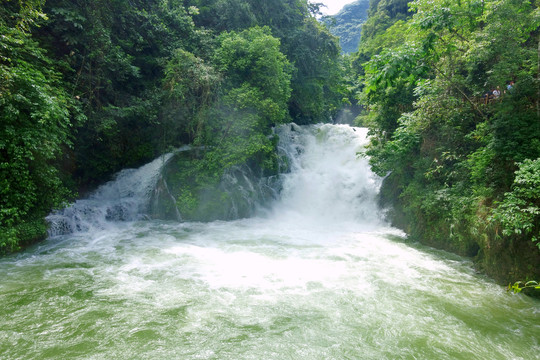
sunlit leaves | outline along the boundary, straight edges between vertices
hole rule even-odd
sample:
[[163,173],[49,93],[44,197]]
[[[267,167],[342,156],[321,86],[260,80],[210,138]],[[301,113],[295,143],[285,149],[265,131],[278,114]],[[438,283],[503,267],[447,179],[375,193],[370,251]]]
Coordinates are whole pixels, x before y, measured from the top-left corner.
[[[360,98],[368,110],[363,123],[370,126],[372,135],[369,153],[374,169],[381,175],[389,174],[386,183],[393,187],[391,192],[402,223],[405,217],[411,235],[428,240],[437,237],[441,246],[460,251],[471,249],[473,255],[480,249],[481,259],[492,274],[501,271],[494,268],[512,262],[514,276],[536,277],[539,253],[522,253],[531,249],[530,241],[539,238],[540,207],[535,174],[540,172],[536,161],[540,155],[540,129],[538,93],[538,3],[518,0],[417,0],[410,4],[414,14],[407,23],[391,27],[365,40],[357,61],[364,63],[359,76],[366,82]],[[398,19],[386,18],[380,11],[378,15],[380,28]],[[503,94],[496,100],[488,97],[498,86]],[[508,274],[498,274],[507,280]],[[367,30],[375,29],[368,23]]]
[[[493,212],[492,220],[502,224],[502,235],[525,235],[529,237],[534,241],[538,241],[540,227],[540,158],[533,160],[527,160],[520,164],[519,169],[516,171],[514,183],[511,192],[506,193],[504,199],[497,208]],[[540,243],[537,244],[540,249]]]
[[215,116],[209,125],[215,135],[207,140],[217,147],[211,151],[218,152],[223,170],[257,156],[268,156],[271,142],[266,136],[273,125],[283,122],[287,115],[287,102],[291,92],[290,86],[291,68],[285,56],[279,51],[280,41],[269,34],[269,28],[254,27],[238,33],[232,32],[223,34],[221,38],[221,46],[216,52],[214,60],[224,77],[224,86],[222,98],[218,101]]
[[[261,100],[265,98],[272,101],[280,111],[267,118],[266,124],[278,123],[284,120],[286,116],[286,105],[291,93],[290,83],[292,70],[284,54],[279,50],[280,44],[279,40],[270,35],[270,29],[255,27],[239,33],[231,32],[222,36],[221,47],[217,50],[214,58],[219,70],[224,73],[226,79],[225,83],[226,89],[237,89],[241,88],[256,89],[261,93]],[[263,106],[257,110],[263,111]]]
[[507,288],[507,291],[511,291],[515,294],[519,293],[524,290],[527,289],[533,289],[540,290],[540,284],[536,281],[529,281],[525,282],[521,281],[518,281],[513,284],[509,284]]

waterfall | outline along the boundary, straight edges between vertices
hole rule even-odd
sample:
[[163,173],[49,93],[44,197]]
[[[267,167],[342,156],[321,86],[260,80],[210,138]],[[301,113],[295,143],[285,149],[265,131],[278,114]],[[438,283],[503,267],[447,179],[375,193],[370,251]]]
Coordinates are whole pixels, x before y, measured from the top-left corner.
[[362,154],[367,143],[367,129],[351,127],[347,125],[333,125],[327,124],[307,126],[292,125],[281,126],[278,132],[280,138],[279,150],[287,159],[289,172],[281,176],[281,200],[276,204],[274,211],[287,217],[298,217],[307,218],[318,223],[330,223],[359,222],[365,224],[380,224],[381,214],[377,204],[377,196],[382,180],[371,172],[368,161]]
[[[474,271],[469,260],[404,240],[404,233],[382,222],[376,199],[381,180],[371,172],[366,158],[361,155],[367,141],[366,130],[342,125],[295,126],[290,124],[277,127],[280,174],[257,181],[257,173],[246,166],[230,168],[218,184],[220,193],[233,200],[224,208],[232,216],[257,205],[257,191],[264,190],[270,198],[263,210],[251,217],[229,221],[175,221],[181,215],[164,206],[162,214],[153,213],[153,201],[159,198],[171,205],[177,200],[187,153],[168,154],[139,169],[124,170],[89,197],[49,216],[53,234],[67,234],[39,243],[14,256],[0,257],[0,352],[2,359],[134,359],[537,359],[540,352],[540,314],[538,300],[512,295]],[[159,215],[168,216],[169,221],[145,220]]]
[[77,232],[84,232],[99,229],[104,229],[113,222],[122,221],[131,221],[144,218],[147,213],[149,200],[160,177],[162,167],[172,157],[173,153],[168,153],[137,169],[126,169],[119,172],[113,180],[101,186],[92,194],[88,198],[79,200],[65,208],[52,213],[46,218],[50,225],[49,232],[50,236],[62,235]]
[[[234,166],[225,172],[216,190],[217,194],[228,194],[228,199],[215,219],[229,220],[253,216],[262,213],[287,218],[291,221],[311,220],[320,224],[332,224],[348,222],[378,224],[380,217],[376,200],[380,180],[370,171],[367,159],[361,155],[367,140],[366,130],[345,125],[332,125],[326,124],[306,126],[287,124],[274,129],[279,138],[278,152],[281,159],[280,174],[268,177],[257,176],[247,165]],[[101,186],[88,198],[79,200],[64,209],[54,212],[47,217],[50,224],[49,236],[105,229],[118,221],[131,221],[153,218],[182,221],[184,216],[178,211],[176,200],[178,189],[169,187],[165,174],[165,167],[177,153],[190,150],[186,147],[162,156],[138,169],[127,169],[119,172],[113,180]],[[172,172],[183,169],[172,166]]]

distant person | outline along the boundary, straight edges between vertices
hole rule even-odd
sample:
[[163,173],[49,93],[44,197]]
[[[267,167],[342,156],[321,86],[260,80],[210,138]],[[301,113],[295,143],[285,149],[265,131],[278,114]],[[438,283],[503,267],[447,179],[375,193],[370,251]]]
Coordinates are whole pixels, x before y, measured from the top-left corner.
[[497,88],[493,90],[492,95],[493,93],[493,98],[496,100],[500,98],[501,93],[500,88],[498,85]]
[[514,81],[510,81],[507,86],[507,90],[508,92],[512,92],[514,87],[515,83]]

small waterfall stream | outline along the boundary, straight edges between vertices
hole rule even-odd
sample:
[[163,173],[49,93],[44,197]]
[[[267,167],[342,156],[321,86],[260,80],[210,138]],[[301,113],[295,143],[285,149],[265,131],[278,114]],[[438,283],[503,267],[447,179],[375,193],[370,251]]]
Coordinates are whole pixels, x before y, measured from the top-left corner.
[[89,198],[50,216],[54,236],[24,252],[0,259],[0,359],[405,359],[536,359],[540,351],[540,302],[526,297],[507,294],[504,289],[475,273],[467,259],[408,242],[402,233],[385,223],[375,201],[381,180],[370,172],[366,159],[359,155],[366,141],[366,130],[342,125],[322,125],[303,127],[288,125],[277,129],[287,172],[267,182],[278,197],[251,218],[232,221],[184,222],[150,219],[145,215],[168,154],[139,169],[124,171]]
[[88,232],[106,228],[119,221],[132,221],[144,219],[148,211],[149,200],[160,178],[160,170],[174,154],[170,153],[159,157],[153,161],[137,169],[127,169],[120,172],[116,175],[115,179],[101,186],[88,198],[79,200],[64,209],[54,212],[46,218],[50,225],[49,236],[55,236],[79,232]]

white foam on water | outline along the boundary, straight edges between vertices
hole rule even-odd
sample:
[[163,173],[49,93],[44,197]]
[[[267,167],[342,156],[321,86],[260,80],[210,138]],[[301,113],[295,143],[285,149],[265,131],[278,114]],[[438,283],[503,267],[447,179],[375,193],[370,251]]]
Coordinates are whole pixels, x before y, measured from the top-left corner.
[[[474,273],[468,260],[407,242],[404,234],[385,223],[375,201],[381,180],[371,173],[366,159],[358,156],[366,142],[366,130],[346,126],[324,125],[301,127],[290,125],[278,129],[281,152],[289,157],[290,172],[282,175],[282,196],[265,216],[228,222],[192,223],[149,221],[107,221],[106,226],[89,225],[87,230],[51,238],[27,252],[0,260],[0,352],[5,359],[37,358],[134,359],[468,359],[533,359],[540,353],[540,307],[538,301],[508,294],[501,287]],[[128,181],[130,192],[111,183],[89,202],[115,198],[143,198],[160,163],[155,163],[146,170]]]

